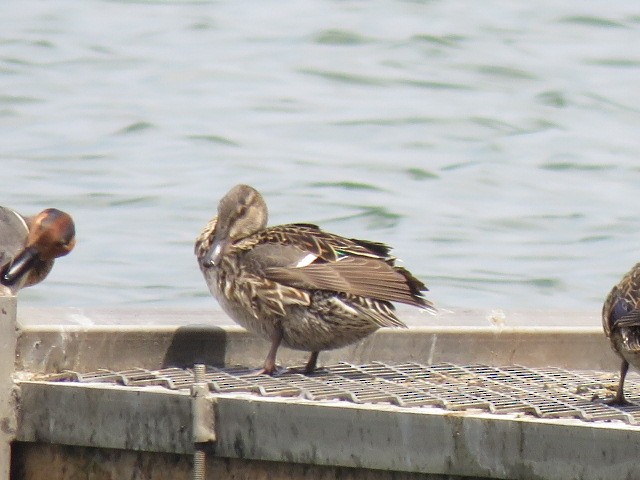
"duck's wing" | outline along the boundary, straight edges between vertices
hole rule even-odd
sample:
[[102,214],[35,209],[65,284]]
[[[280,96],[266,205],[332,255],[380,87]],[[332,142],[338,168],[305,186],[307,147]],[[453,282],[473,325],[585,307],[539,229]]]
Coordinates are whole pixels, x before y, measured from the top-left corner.
[[640,352],[640,309],[631,303],[624,297],[618,297],[616,301],[613,303],[608,321],[609,329],[608,336],[617,331],[619,332],[622,344],[624,349],[630,352]]
[[393,266],[392,257],[388,256],[389,249],[386,245],[374,242],[352,240],[323,232],[318,229],[302,228],[297,224],[271,228],[260,242],[245,253],[245,263],[252,266],[252,270],[271,280],[291,287],[308,290],[324,290],[390,302],[400,302],[434,311],[432,304],[422,296],[422,292],[427,290],[426,286],[404,268]]
[[432,305],[422,296],[421,291],[426,289],[423,284],[410,275],[406,270],[393,268],[381,260],[362,257],[346,256],[334,262],[315,262],[306,266],[289,268],[285,267],[274,267],[267,269],[265,273],[268,278],[300,288],[328,290],[390,302],[399,302],[429,309]]
[[634,327],[640,327],[640,310],[624,298],[619,297],[614,304],[611,315],[611,329]]
[[612,332],[617,328],[634,327],[640,327],[640,262],[632,268],[611,291],[607,297],[603,305],[602,316],[603,328],[607,337],[610,337]]
[[25,248],[31,222],[33,217],[24,217],[13,210],[5,207],[0,207],[0,283],[4,286],[3,290],[10,291],[14,294],[21,288],[25,286],[26,278],[23,274],[18,278],[8,274],[10,270],[14,269],[13,264],[16,258],[20,257]]
[[32,217],[25,217],[10,208],[0,206],[0,250],[4,252],[6,257],[15,256],[20,250],[24,248],[30,228]]

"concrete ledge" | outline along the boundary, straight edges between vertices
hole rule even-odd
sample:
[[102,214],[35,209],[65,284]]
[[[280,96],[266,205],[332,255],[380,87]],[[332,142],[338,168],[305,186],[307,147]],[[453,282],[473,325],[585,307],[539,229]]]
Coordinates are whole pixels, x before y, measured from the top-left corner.
[[588,424],[574,420],[552,421],[485,414],[456,413],[425,409],[404,409],[351,405],[277,401],[260,398],[236,398],[220,396],[217,405],[218,413],[216,455],[226,457],[278,460],[319,465],[333,465],[401,472],[410,472],[504,479],[535,479],[564,480],[571,478],[586,480],[608,480],[614,478],[640,478],[640,441],[640,428],[617,424]]
[[[590,423],[577,420],[545,420],[513,415],[495,415],[470,411],[454,412],[431,408],[402,408],[380,405],[356,405],[338,401],[314,402],[298,399],[268,398],[228,394],[215,396],[217,440],[211,451],[216,458],[274,462],[321,467],[360,469],[364,472],[380,471],[480,478],[508,479],[525,478],[601,480],[616,478],[640,478],[640,427],[617,422]],[[189,395],[162,389],[60,384],[45,382],[25,382],[21,384],[22,406],[17,441],[129,450],[187,454],[192,452]]]
[[[89,371],[104,368],[119,370],[134,367],[158,369],[170,366],[184,367],[199,363],[217,366],[234,365],[261,366],[269,347],[268,343],[237,326],[221,312],[211,312],[199,310],[140,310],[20,309],[20,331],[17,349],[17,369],[36,373],[50,373],[64,370]],[[320,353],[320,365],[342,361],[365,363],[370,361],[435,363],[450,362],[463,364],[478,363],[493,365],[519,364],[531,367],[555,366],[564,368],[618,371],[619,361],[608,345],[597,317],[588,312],[559,312],[555,311],[505,312],[468,311],[443,313],[435,317],[411,310],[401,310],[401,318],[411,325],[409,329],[382,329],[361,342],[346,348]],[[280,348],[278,359],[284,365],[300,365],[306,361],[307,353]]]
[[191,418],[192,400],[188,393],[152,387],[140,388],[127,388],[102,384],[87,384],[83,385],[48,382],[20,382],[21,399],[16,440],[26,442],[39,442],[94,447],[178,453],[194,453]]

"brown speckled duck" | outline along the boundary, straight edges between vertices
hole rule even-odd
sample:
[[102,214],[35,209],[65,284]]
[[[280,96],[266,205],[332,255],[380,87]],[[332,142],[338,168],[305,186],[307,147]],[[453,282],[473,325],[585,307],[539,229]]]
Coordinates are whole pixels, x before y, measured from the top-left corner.
[[53,208],[49,208],[32,217],[22,217],[26,224],[28,231],[27,238],[23,249],[8,263],[0,269],[0,284],[4,287],[3,290],[15,294],[19,289],[31,286],[43,280],[51,270],[55,259],[68,254],[73,248],[75,244],[75,228],[72,218],[66,213]]
[[624,394],[624,382],[629,366],[640,368],[640,262],[630,270],[610,292],[603,305],[602,318],[604,331],[614,350],[622,359],[619,382],[616,394],[610,403],[620,405],[627,404]]
[[195,254],[210,290],[227,314],[243,327],[271,341],[271,348],[264,363],[262,373],[273,374],[276,370],[276,353],[281,344],[294,349],[310,351],[311,355],[304,371],[309,374],[315,369],[319,351],[338,348],[357,341],[383,327],[407,327],[395,316],[392,302],[400,302],[435,312],[434,306],[422,295],[428,289],[407,270],[394,264],[395,258],[389,255],[390,248],[381,243],[347,238],[325,232],[315,225],[301,223],[267,227],[267,207],[261,195],[249,185],[236,185],[219,202],[217,215],[208,223],[195,241]]

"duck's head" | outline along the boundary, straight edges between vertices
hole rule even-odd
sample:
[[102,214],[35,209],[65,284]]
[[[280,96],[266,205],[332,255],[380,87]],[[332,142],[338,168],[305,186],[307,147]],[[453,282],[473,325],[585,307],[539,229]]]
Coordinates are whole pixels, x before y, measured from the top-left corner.
[[57,209],[50,208],[45,210],[28,220],[29,230],[25,246],[2,276],[1,280],[4,285],[14,285],[25,275],[37,261],[48,262],[68,254],[73,248],[75,244],[75,228],[74,223],[70,215]]
[[217,265],[228,245],[253,234],[265,228],[267,224],[268,214],[266,203],[260,194],[253,188],[247,185],[240,184],[232,188],[219,202],[217,219],[214,231],[214,238],[210,248],[204,259],[205,265]]

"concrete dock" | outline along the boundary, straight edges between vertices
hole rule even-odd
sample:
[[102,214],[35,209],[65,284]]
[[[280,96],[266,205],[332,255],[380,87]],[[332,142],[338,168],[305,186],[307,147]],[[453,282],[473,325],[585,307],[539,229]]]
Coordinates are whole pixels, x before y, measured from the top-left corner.
[[[18,308],[16,329],[4,331],[5,351],[15,344],[15,371],[3,371],[2,436],[13,479],[76,478],[188,479],[198,478],[258,479],[262,478],[429,479],[585,479],[640,478],[640,382],[634,373],[628,378],[627,397],[639,406],[615,408],[602,403],[615,389],[619,364],[602,333],[597,312],[528,311],[460,311],[431,316],[400,309],[400,316],[411,327],[406,330],[381,330],[357,345],[319,355],[323,369],[309,376],[288,372],[273,378],[253,375],[250,369],[261,365],[269,345],[234,325],[224,314],[213,311],[170,309],[126,310],[102,309],[34,309]],[[285,366],[304,365],[306,354],[282,348],[278,361]],[[15,298],[0,298],[7,328],[15,311]],[[207,365],[194,372],[194,364]]]

